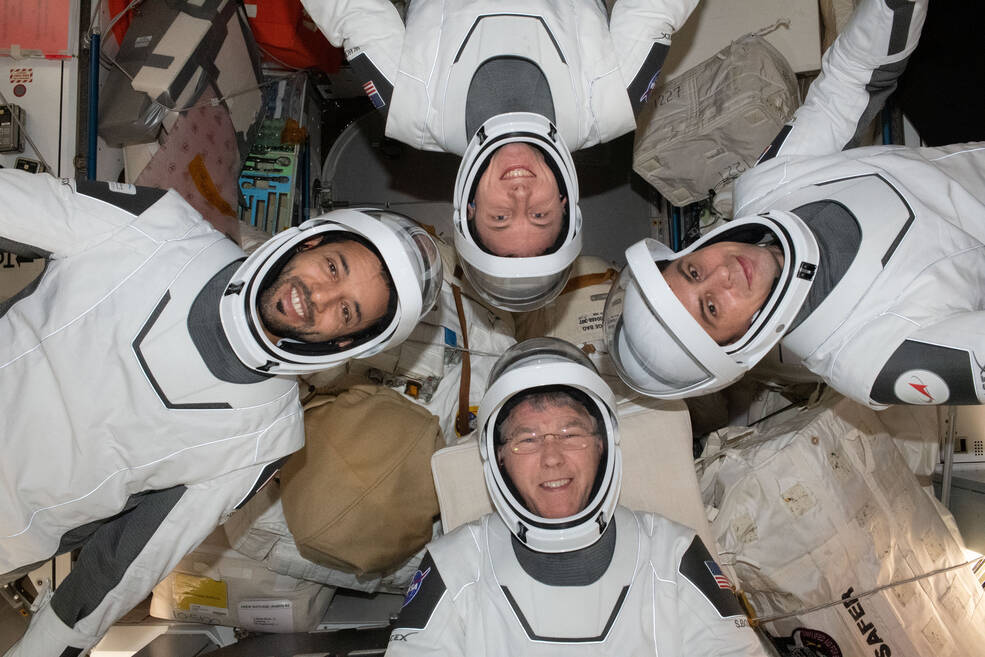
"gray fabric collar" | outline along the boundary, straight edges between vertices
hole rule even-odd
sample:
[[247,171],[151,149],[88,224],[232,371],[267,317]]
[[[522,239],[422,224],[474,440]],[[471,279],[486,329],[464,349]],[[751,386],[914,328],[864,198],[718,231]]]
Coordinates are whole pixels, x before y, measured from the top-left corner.
[[244,365],[236,356],[224,332],[219,314],[220,300],[229,281],[242,263],[242,258],[229,264],[213,276],[205,285],[196,297],[189,310],[187,325],[190,336],[203,361],[214,376],[221,380],[233,383],[248,384],[265,380],[273,376],[258,372]]
[[576,551],[557,553],[546,553],[534,551],[519,541],[516,536],[511,534],[511,541],[516,558],[526,574],[542,584],[553,586],[585,586],[596,582],[607,570],[612,560],[616,543],[616,520],[615,515],[599,540],[589,546]]

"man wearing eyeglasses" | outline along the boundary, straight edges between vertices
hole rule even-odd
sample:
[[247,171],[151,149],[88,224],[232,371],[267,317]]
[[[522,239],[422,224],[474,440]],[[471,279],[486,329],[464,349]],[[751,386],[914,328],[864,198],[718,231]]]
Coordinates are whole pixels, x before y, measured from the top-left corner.
[[597,422],[588,412],[585,406],[567,392],[534,393],[513,397],[520,400],[508,413],[500,434],[497,456],[498,463],[516,487],[526,507],[543,518],[561,518],[575,515],[588,503],[604,447],[597,430]]
[[495,511],[432,542],[408,591],[387,650],[388,656],[447,655],[489,656],[512,655],[634,655],[740,657],[765,655],[723,573],[694,530],[654,514],[635,512],[618,505],[622,470],[614,396],[586,356],[574,346],[553,338],[537,338],[510,347],[492,369],[478,417],[479,445],[487,488]]

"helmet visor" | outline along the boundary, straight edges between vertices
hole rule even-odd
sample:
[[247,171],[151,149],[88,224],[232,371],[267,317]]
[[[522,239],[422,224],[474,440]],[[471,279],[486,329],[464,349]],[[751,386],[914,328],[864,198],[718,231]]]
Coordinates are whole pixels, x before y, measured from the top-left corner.
[[[675,334],[643,293],[629,266],[626,266],[608,295],[603,316],[603,330],[608,351],[621,378],[632,388],[643,394],[660,397],[682,396],[687,391],[709,382],[714,376]],[[653,270],[660,276],[655,264]]]
[[[621,480],[621,462],[615,404],[611,389],[605,384],[586,355],[572,345],[556,338],[535,338],[513,346],[502,355],[490,372],[490,384],[480,403],[478,419],[480,449],[488,491],[498,513],[519,539],[537,551],[556,552],[579,549],[596,541],[617,504]],[[544,459],[565,464],[563,478],[545,482]]]
[[542,307],[557,297],[561,292],[569,278],[570,266],[559,272],[549,274],[513,277],[497,276],[483,272],[463,262],[463,269],[469,281],[479,295],[493,306],[514,312],[524,312]]
[[421,289],[422,305],[422,313],[426,313],[435,304],[442,282],[442,263],[438,249],[432,238],[425,229],[406,216],[393,212],[366,208],[361,211],[377,218],[396,234],[415,271]]

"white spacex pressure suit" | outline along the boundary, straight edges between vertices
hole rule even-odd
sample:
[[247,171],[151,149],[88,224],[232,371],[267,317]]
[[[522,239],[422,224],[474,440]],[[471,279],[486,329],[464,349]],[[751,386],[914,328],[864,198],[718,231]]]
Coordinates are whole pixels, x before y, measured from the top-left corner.
[[0,393],[4,413],[0,442],[0,575],[81,546],[78,564],[34,617],[22,641],[7,654],[34,657],[73,655],[96,643],[111,624],[143,599],[176,563],[270,477],[282,459],[303,445],[303,423],[295,379],[261,375],[235,359],[219,321],[219,298],[245,254],[211,226],[176,193],[108,183],[60,181],[50,176],[0,170],[0,248],[48,257],[40,281],[0,306]]
[[[305,7],[330,42],[343,48],[355,72],[368,82],[363,86],[377,107],[388,111],[386,135],[420,149],[464,153],[474,130],[492,115],[515,111],[535,111],[551,118],[571,152],[608,141],[635,129],[634,115],[647,97],[663,63],[673,32],[683,24],[697,0],[618,0],[608,20],[602,3],[591,0],[560,3],[543,0],[467,0],[451,3],[438,0],[415,0],[408,7],[405,26],[389,0],[302,0]],[[533,62],[547,85],[533,85],[531,94],[545,94],[549,111],[517,106],[524,98],[509,99],[514,86],[529,73],[521,68],[513,79],[505,79],[496,94],[483,86],[495,85],[496,75],[488,79],[475,76],[482,65],[494,59]],[[469,126],[470,100],[481,96],[479,115]]]
[[575,552],[552,554],[534,552],[518,542],[497,514],[493,512],[432,542],[409,590],[386,652],[395,657],[423,655],[519,655],[543,657],[566,655],[622,656],[658,655],[662,657],[697,655],[712,657],[764,655],[762,649],[726,579],[693,530],[653,514],[633,512],[620,506],[602,537],[591,546]]
[[806,221],[819,244],[822,259],[807,299],[780,344],[782,356],[792,354],[844,395],[875,408],[896,404],[985,403],[985,143],[929,148],[882,147],[850,148],[890,92],[917,42],[927,3],[870,0],[859,6],[850,24],[824,56],[821,76],[813,83],[806,101],[753,169],[741,176],[735,188],[735,217],[773,210],[792,211]]

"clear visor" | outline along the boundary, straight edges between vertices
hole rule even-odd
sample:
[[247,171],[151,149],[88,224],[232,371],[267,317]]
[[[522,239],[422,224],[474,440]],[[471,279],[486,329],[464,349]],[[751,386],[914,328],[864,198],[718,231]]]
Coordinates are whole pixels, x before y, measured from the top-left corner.
[[[663,397],[675,396],[710,381],[713,375],[675,335],[641,292],[640,286],[627,265],[607,296],[603,318],[603,329],[608,352],[620,376],[626,384],[642,394]],[[653,269],[657,276],[662,276],[654,264]]]
[[[290,337],[281,337],[274,345],[265,335],[262,339],[281,355],[288,355],[304,359],[316,359],[321,356],[335,357],[359,354],[365,345],[383,335],[390,335],[399,317],[399,312],[387,322],[379,321],[365,329],[324,341],[313,342]],[[330,235],[330,239],[341,241],[354,240],[371,250],[391,278],[392,272],[383,254],[371,240],[341,224],[327,223],[323,229],[313,235],[309,232],[298,232],[287,245],[292,247],[284,252],[269,266],[263,268],[263,277],[256,289],[257,296],[261,297],[265,291],[275,284],[281,271],[297,254],[296,248],[308,240],[316,239]],[[255,301],[250,304],[250,310],[258,327],[262,325],[258,305]]]
[[514,312],[525,312],[542,307],[557,297],[565,286],[570,273],[570,265],[559,272],[535,276],[526,276],[508,277],[496,276],[482,272],[467,263],[463,262],[463,270],[477,293],[493,306]]
[[422,305],[422,313],[426,313],[435,304],[442,282],[442,261],[436,245],[426,230],[409,218],[393,212],[369,209],[362,209],[365,213],[378,218],[384,224],[391,228],[400,239],[403,248],[416,272],[421,287]]
[[[547,385],[524,390],[507,399],[489,420],[493,425],[486,433],[490,451],[495,457],[486,461],[486,466],[495,469],[494,478],[504,497],[515,513],[528,522],[545,529],[564,530],[586,521],[591,521],[612,484],[611,477],[615,456],[612,423],[604,406],[592,396],[573,386]],[[523,461],[537,457],[547,451],[555,453],[556,458],[569,459],[584,464],[595,463],[595,468],[587,480],[580,481],[566,493],[571,495],[569,514],[540,516],[526,497],[533,494],[535,505],[537,487],[531,483],[529,469],[522,467]],[[515,421],[520,406],[529,401],[524,413],[525,424],[517,425]],[[566,422],[558,423],[557,417],[564,417]]]
[[573,362],[598,373],[590,358],[573,344],[557,338],[548,337],[532,338],[516,344],[507,349],[498,359],[490,371],[488,379],[491,384],[497,380],[502,374],[519,366],[547,364],[557,362]]

